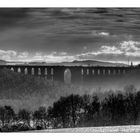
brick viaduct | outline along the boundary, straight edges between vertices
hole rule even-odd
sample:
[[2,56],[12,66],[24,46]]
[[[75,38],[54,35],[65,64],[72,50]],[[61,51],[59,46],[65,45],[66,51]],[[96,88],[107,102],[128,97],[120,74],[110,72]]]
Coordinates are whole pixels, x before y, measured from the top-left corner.
[[138,71],[139,69],[139,67],[131,67],[133,66],[125,67],[116,67],[98,66],[54,66],[36,65],[0,65],[0,69],[5,68],[9,69],[12,71],[21,73],[28,74],[36,76],[42,76],[47,78],[48,79],[64,82],[65,82],[65,74],[66,72],[69,74],[70,80],[69,82],[73,83],[78,82],[76,83],[83,82],[89,82],[93,80],[94,78],[99,79],[103,77],[107,77],[105,78],[112,77],[120,77],[126,74],[130,73],[134,71]]

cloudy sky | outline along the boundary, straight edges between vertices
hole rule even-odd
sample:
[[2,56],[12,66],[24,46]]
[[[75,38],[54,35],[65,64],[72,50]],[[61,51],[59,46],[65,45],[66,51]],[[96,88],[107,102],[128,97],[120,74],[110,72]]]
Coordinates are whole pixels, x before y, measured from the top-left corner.
[[29,8],[24,9],[20,8],[18,9],[14,8],[10,9],[4,8],[3,10],[1,7],[0,12],[0,59],[5,60],[16,61],[14,60],[23,61],[39,61],[56,62],[78,60],[84,60],[88,59],[97,60],[117,62],[127,62],[128,59],[138,64],[140,60],[140,8],[125,8],[121,9],[113,8],[75,8],[71,9],[67,8]]

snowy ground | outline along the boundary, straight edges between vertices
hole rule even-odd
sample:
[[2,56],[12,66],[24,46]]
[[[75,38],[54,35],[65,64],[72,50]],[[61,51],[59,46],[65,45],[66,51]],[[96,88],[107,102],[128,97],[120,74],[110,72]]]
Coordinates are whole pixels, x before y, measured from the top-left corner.
[[44,132],[53,133],[120,133],[118,132],[122,133],[120,132],[129,133],[135,133],[133,132],[138,133],[140,132],[140,125],[133,125],[129,126],[119,126],[103,127],[89,127],[77,128],[73,128],[59,129],[55,129],[39,130],[33,132],[41,132],[46,133]]

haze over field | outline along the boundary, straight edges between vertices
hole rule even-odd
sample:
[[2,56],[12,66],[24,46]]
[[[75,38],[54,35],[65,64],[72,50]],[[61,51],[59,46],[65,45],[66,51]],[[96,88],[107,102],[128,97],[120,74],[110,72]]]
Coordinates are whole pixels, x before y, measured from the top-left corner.
[[[101,100],[109,94],[113,93],[114,94],[113,90],[116,91],[123,90],[125,86],[134,85],[139,91],[140,87],[140,75],[138,75],[137,71],[136,73],[132,73],[128,75],[113,77],[101,77],[99,78],[95,77],[92,82],[88,83],[80,84],[79,83],[75,84],[66,84],[59,82],[55,81],[53,82],[44,78],[28,75],[26,75],[18,73],[13,72],[9,70],[3,69],[4,70],[0,70],[0,105],[11,105],[16,111],[22,108],[25,108],[29,110],[34,110],[40,106],[46,106],[52,105],[52,103],[62,96],[67,96],[71,94],[75,94],[82,95],[86,94],[93,95],[98,95],[99,99]],[[120,92],[115,92],[118,93]]]

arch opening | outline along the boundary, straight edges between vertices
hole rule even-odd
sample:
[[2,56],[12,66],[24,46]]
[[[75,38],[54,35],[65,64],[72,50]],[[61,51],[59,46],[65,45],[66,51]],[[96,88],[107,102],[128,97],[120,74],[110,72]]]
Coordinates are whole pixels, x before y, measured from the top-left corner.
[[35,71],[33,67],[31,70],[31,74],[34,75],[35,73]]
[[95,72],[93,68],[92,72],[93,76]]
[[69,84],[71,83],[71,78],[72,74],[71,76],[71,71],[68,67],[66,70],[65,68],[64,75],[64,83]]
[[38,68],[38,75],[41,75],[41,70],[42,69]]
[[54,71],[52,67],[51,69],[51,75],[55,74],[54,73]]
[[14,68],[12,66],[10,70],[14,72]]
[[21,73],[21,68],[19,66],[18,71],[18,73]]
[[28,69],[26,67],[24,70],[24,74],[27,75],[28,73]]
[[44,74],[47,75],[47,68],[45,68],[45,70]]
[[105,69],[103,69],[103,75],[105,75]]
[[89,75],[89,69],[87,69],[87,75]]
[[98,75],[100,75],[100,69],[98,69]]
[[84,75],[84,71],[85,70],[81,69],[81,74]]

